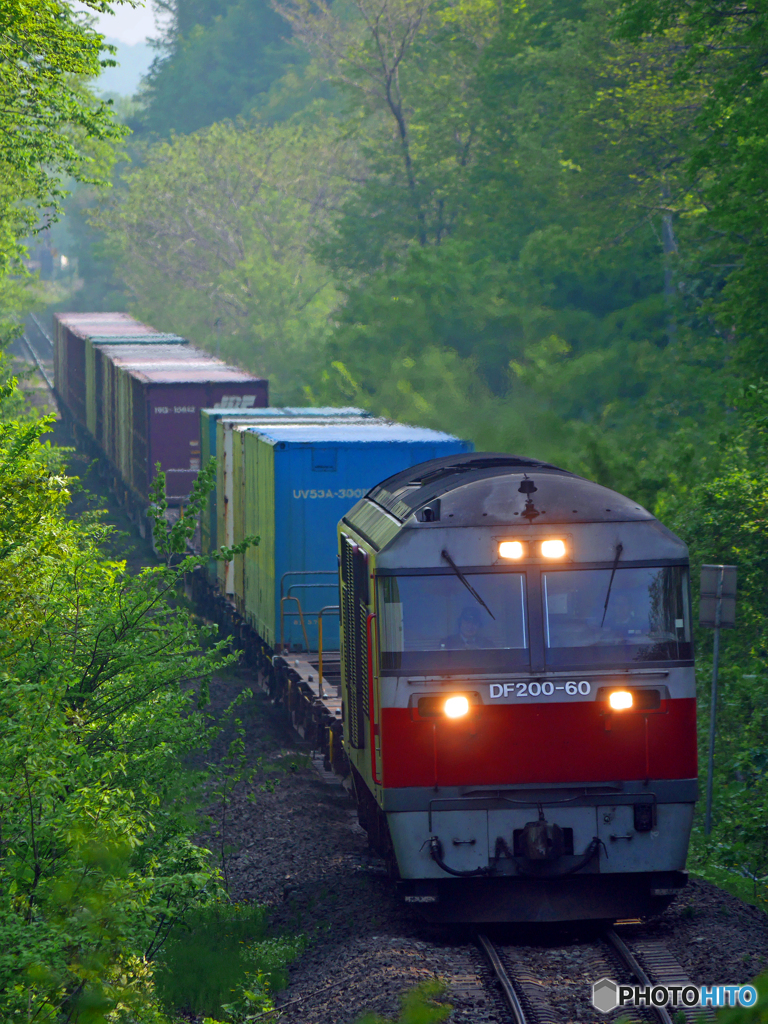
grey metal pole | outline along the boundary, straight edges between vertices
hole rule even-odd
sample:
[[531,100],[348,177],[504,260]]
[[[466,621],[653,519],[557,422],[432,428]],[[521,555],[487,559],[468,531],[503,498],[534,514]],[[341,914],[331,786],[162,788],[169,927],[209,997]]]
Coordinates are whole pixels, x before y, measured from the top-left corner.
[[713,659],[713,670],[711,694],[708,767],[705,825],[705,835],[709,835],[711,831],[712,812],[713,769],[716,726],[717,692],[719,660],[720,631],[724,569],[721,565],[718,571],[716,598]]

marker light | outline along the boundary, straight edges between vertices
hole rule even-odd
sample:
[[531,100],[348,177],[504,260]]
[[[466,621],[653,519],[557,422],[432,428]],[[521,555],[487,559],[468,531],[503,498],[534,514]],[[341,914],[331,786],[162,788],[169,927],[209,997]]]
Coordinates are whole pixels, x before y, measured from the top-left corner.
[[444,705],[444,711],[447,716],[451,718],[456,718],[461,717],[467,714],[470,706],[467,697],[460,695],[448,697]]
[[551,559],[562,558],[566,553],[566,546],[564,541],[560,539],[550,539],[542,542],[541,547],[541,555],[546,558],[553,558]]
[[620,690],[610,693],[609,698],[610,707],[615,710],[625,710],[631,708],[633,704],[633,696],[631,692],[626,690]]
[[503,558],[519,560],[524,556],[525,552],[524,545],[519,541],[504,541],[499,544],[498,550],[499,556]]

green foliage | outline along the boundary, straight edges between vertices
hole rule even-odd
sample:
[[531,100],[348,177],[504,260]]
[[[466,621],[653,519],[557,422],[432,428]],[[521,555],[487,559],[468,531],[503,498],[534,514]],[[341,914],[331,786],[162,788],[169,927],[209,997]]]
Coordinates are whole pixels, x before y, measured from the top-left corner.
[[343,186],[337,174],[342,145],[326,141],[324,124],[310,128],[283,126],[270,128],[222,125],[151,148],[143,166],[126,174],[126,191],[118,208],[104,213],[104,223],[121,252],[121,262],[126,283],[138,297],[136,314],[157,326],[189,335],[198,343],[271,378],[274,401],[283,402],[301,397],[301,387],[316,370],[336,292],[330,276],[312,257],[308,247]]
[[675,70],[679,81],[685,84],[696,81],[703,85],[704,98],[694,124],[682,148],[691,191],[688,216],[699,222],[700,264],[717,268],[722,275],[723,288],[708,305],[725,332],[733,332],[738,341],[746,370],[763,374],[767,371],[764,279],[766,274],[766,230],[764,206],[768,183],[767,143],[764,128],[768,114],[768,85],[764,76],[768,3],[762,0],[746,6],[709,0],[691,5],[679,0],[626,0],[620,22],[625,35],[635,39],[647,31],[659,36],[678,30],[683,43],[675,55]]
[[368,1014],[358,1020],[358,1024],[439,1024],[450,1016],[453,1008],[443,1000],[447,988],[440,979],[435,978],[427,981],[405,992],[402,997],[402,1011],[396,1020],[382,1017],[376,1014]]
[[718,1020],[726,1024],[765,1024],[768,1020],[768,975],[763,974],[752,982],[758,991],[758,998],[753,1007],[745,1008],[729,1008],[718,1012]]
[[304,938],[277,938],[268,936],[268,920],[264,908],[251,904],[235,904],[216,902],[187,916],[165,945],[156,974],[158,992],[168,1011],[181,1010],[209,1017],[224,1018],[237,1024],[246,1017],[274,1009],[272,996],[287,985],[286,967],[304,948]]
[[[449,7],[435,0],[385,0],[382,10],[362,0],[341,7],[285,0],[277,8],[291,24],[299,63],[331,81],[347,102],[335,120],[313,107],[294,123],[269,128],[220,125],[148,148],[109,221],[109,249],[118,256],[137,314],[273,378],[276,401],[356,399],[374,411],[465,433],[485,448],[517,447],[597,477],[652,505],[659,494],[715,469],[727,393],[763,359],[762,131],[765,84],[761,74],[763,9],[700,4],[693,13],[681,0],[532,0],[526,5],[470,0]],[[265,12],[240,0],[167,0],[171,17],[166,55],[155,68],[152,86],[190,80],[171,103],[151,100],[148,114],[179,130],[244,111],[271,59],[261,49],[247,74],[237,48],[220,44],[236,24],[243,41]],[[301,75],[295,68],[270,86],[274,95],[294,93]],[[215,112],[194,91],[210,78],[221,84],[209,92]],[[188,102],[203,121],[191,121],[173,104]]]
[[[690,84],[675,91],[668,40],[630,44],[613,37],[603,4],[534,3],[495,9],[477,0],[449,10],[428,3],[391,3],[389,32],[406,41],[395,69],[398,96],[389,100],[384,67],[374,68],[379,29],[368,20],[366,3],[355,4],[351,23],[297,2],[287,8],[296,32],[329,64],[359,106],[347,122],[371,170],[358,188],[345,194],[337,217],[321,227],[317,253],[344,285],[344,298],[327,348],[328,362],[311,393],[333,402],[352,396],[373,411],[469,435],[481,448],[524,450],[629,489],[651,505],[675,473],[688,472],[688,457],[721,413],[729,356],[708,324],[696,320],[696,294],[675,298],[683,189],[674,133],[690,123],[700,97]],[[661,449],[670,429],[682,431],[681,458]],[[670,396],[669,379],[680,383]]]
[[147,77],[142,95],[146,106],[139,120],[140,129],[166,136],[174,132],[186,134],[220,121],[248,115],[275,82],[295,64],[305,63],[304,55],[289,44],[290,28],[265,0],[172,0],[161,5],[170,16],[163,41],[163,52],[155,61]]
[[[33,6],[21,0],[7,0],[0,11],[0,102],[3,145],[0,160],[0,275],[18,266],[22,251],[20,244],[42,209],[55,210],[62,195],[62,177],[68,175],[81,180],[90,176],[93,162],[87,153],[87,140],[117,140],[122,132],[113,120],[108,105],[98,101],[81,85],[84,80],[100,73],[104,41],[64,0],[39,0]],[[97,12],[107,7],[102,0],[85,0],[85,7]]]
[[[315,107],[290,126],[252,127],[221,125],[148,148],[144,164],[126,177],[126,192],[105,220],[139,315],[273,378],[275,400],[357,401],[373,411],[466,434],[482,447],[524,449],[628,490],[646,503],[712,463],[712,437],[734,378],[743,373],[732,339],[712,316],[729,274],[713,264],[708,212],[701,205],[702,168],[693,182],[692,156],[711,97],[708,82],[682,73],[694,44],[690,26],[670,17],[657,35],[633,35],[621,4],[535,0],[524,6],[468,0],[448,8],[434,0],[386,0],[381,18],[366,0],[341,7],[287,0],[278,6],[319,73],[331,79],[348,103],[334,120]],[[184,66],[183,48],[195,37],[207,46],[241,6],[174,1],[168,69]],[[208,50],[217,74],[230,74],[223,57]]]
[[[660,499],[658,511],[666,524],[686,539],[690,547],[694,593],[701,563],[736,564],[738,573],[737,628],[722,630],[712,832],[709,840],[696,830],[690,866],[721,884],[731,875],[738,893],[764,907],[768,906],[768,831],[765,810],[768,802],[768,676],[765,665],[768,652],[768,601],[765,584],[768,567],[768,543],[764,526],[768,509],[768,487],[763,469],[768,451],[766,427],[768,404],[764,383],[747,387],[736,402],[739,427],[720,437],[718,463],[707,476],[669,489]],[[706,770],[712,659],[712,630],[701,629],[697,638],[699,693],[699,748],[703,783]]]
[[[74,522],[65,515],[70,492],[58,452],[41,442],[49,421],[0,424],[0,718],[4,740],[0,754],[0,800],[3,821],[0,864],[0,1016],[5,1020],[35,1020],[51,1016],[75,1022],[106,1021],[123,1012],[161,1020],[153,992],[151,959],[173,926],[218,883],[208,853],[190,843],[190,776],[183,755],[202,744],[205,725],[193,688],[180,684],[198,681],[203,693],[209,673],[226,660],[224,649],[179,610],[174,596],[188,563],[151,567],[130,578],[123,563],[106,560],[99,550],[107,535],[97,518]],[[190,527],[183,515],[167,549]]]
[[[59,279],[55,282],[62,294],[47,295],[46,304],[72,311],[124,311],[127,307],[127,295],[119,271],[119,251],[105,234],[90,221],[94,212],[104,201],[105,189],[98,183],[76,181],[69,183],[69,194],[61,201],[62,215],[52,227],[49,236],[52,247],[67,256],[72,274],[69,281]],[[141,160],[141,150],[134,135],[129,134],[118,144],[89,144],[89,151],[97,163],[95,177],[114,183],[133,160]],[[114,119],[128,131],[128,126],[134,123],[140,103],[126,97],[112,96]]]

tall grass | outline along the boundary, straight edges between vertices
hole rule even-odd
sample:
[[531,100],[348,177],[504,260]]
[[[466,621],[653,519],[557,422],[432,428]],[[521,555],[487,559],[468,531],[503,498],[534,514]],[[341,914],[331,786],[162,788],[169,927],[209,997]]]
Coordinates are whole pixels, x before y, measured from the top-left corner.
[[185,1011],[217,1019],[235,1019],[239,1015],[237,1010],[244,1002],[253,1008],[270,1009],[270,995],[285,987],[288,979],[287,966],[303,948],[304,941],[301,937],[273,938],[268,937],[268,921],[266,909],[252,903],[232,904],[220,902],[194,912],[172,933],[159,958],[155,973],[156,988],[163,1003],[170,1011]]

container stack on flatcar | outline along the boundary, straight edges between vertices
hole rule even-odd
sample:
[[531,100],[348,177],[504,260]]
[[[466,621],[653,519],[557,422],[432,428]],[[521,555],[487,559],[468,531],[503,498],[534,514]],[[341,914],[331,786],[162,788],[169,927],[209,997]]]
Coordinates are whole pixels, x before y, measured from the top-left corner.
[[[338,422],[353,424],[370,421],[370,414],[355,408],[306,407],[302,408],[285,407],[260,410],[236,410],[234,416],[227,410],[204,410],[202,414],[202,441],[205,459],[215,456],[217,460],[217,480],[216,493],[222,494],[222,501],[213,503],[217,520],[202,530],[211,539],[207,542],[217,546],[216,538],[221,537],[220,543],[230,546],[239,544],[245,538],[245,493],[244,436],[248,428],[284,423],[325,425]],[[232,599],[241,613],[244,593],[243,555],[236,555],[232,562],[219,562],[217,576],[223,594]],[[204,544],[202,553],[207,553],[208,547]]]
[[205,510],[202,531],[206,555],[222,545],[230,547],[251,536],[259,540],[229,562],[210,560],[206,574],[196,574],[195,593],[201,608],[236,637],[251,664],[263,671],[272,695],[284,702],[299,733],[311,739],[329,766],[349,776],[341,740],[341,702],[338,691],[339,637],[338,576],[335,531],[338,518],[383,475],[429,458],[470,451],[471,444],[443,433],[376,420],[357,409],[298,409],[229,413],[225,410],[205,410],[201,415],[201,441],[207,458],[217,457],[217,495]]
[[[269,407],[259,409],[222,407],[201,410],[201,444],[202,466],[206,465],[213,458],[217,458],[217,483],[210,495],[208,504],[201,523],[201,545],[203,554],[209,554],[221,544],[231,545],[235,542],[234,527],[219,529],[219,508],[217,497],[219,492],[228,499],[221,506],[222,518],[227,514],[231,483],[227,484],[227,475],[231,479],[231,470],[227,470],[225,460],[227,446],[223,439],[225,430],[230,430],[239,424],[262,422],[281,422],[290,420],[367,419],[371,415],[364,410],[352,407]],[[212,565],[209,570],[216,576],[216,568]],[[233,588],[225,588],[225,593],[233,593]]]
[[[270,409],[230,416],[226,410],[205,410],[202,414],[201,438],[207,457],[217,457],[217,494],[206,510],[207,522],[202,523],[203,550],[206,555],[222,545],[238,545],[246,536],[259,536],[259,542],[229,562],[211,562],[209,580],[240,621],[247,622],[270,649],[304,650],[317,648],[317,613],[322,606],[335,603],[338,591],[334,525],[347,508],[390,468],[412,465],[426,457],[467,450],[472,446],[448,434],[376,420],[359,409],[297,409],[287,410]],[[338,649],[338,616],[328,621],[327,644]]]
[[[376,421],[372,422],[278,423],[243,428],[243,446],[245,535],[258,535],[261,543],[247,550],[244,557],[244,592],[239,597],[245,618],[270,646],[290,650],[310,648],[317,651],[317,612],[321,606],[336,604],[338,595],[337,556],[335,526],[345,511],[373,486],[373,482],[389,472],[389,467],[401,469],[441,455],[467,452],[471,445],[452,436],[432,430]],[[338,649],[338,618],[328,620],[327,642]],[[302,624],[299,607],[311,609]]]
[[267,382],[228,365],[198,349],[176,335],[163,334],[125,314],[55,314],[55,387],[64,411],[81,437],[87,436],[108,460],[118,485],[138,508],[146,505],[157,462],[166,475],[166,496],[171,506],[182,504],[187,498],[200,467],[200,409],[206,407],[258,407],[267,405]]

